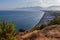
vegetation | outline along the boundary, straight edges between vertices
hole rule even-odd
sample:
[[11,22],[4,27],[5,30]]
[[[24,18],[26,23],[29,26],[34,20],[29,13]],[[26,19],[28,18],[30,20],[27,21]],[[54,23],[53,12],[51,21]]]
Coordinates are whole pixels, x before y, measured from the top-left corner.
[[25,30],[24,29],[20,29],[19,32],[25,32]]
[[46,27],[47,26],[49,25],[43,24],[41,26],[37,26],[33,29],[36,30],[40,30]]
[[13,23],[9,23],[5,21],[4,20],[1,24],[0,22],[0,40],[16,40],[16,36],[15,33],[16,35],[15,28],[15,27]]
[[49,25],[43,24],[40,26],[40,30],[46,27],[47,26]]
[[32,29],[34,30],[40,30],[40,26],[37,26]]
[[[15,27],[13,23],[9,23],[9,22],[4,21],[0,23],[0,40],[17,40],[16,36],[17,37],[16,35],[15,28]],[[60,24],[60,18],[56,18],[52,20],[51,21],[50,23],[46,25],[47,24],[42,24],[41,26],[37,26],[32,30],[40,30],[48,26],[49,25],[51,25]],[[23,29],[18,30],[21,32],[22,32],[26,31]],[[35,36],[34,34],[33,36]]]
[[54,18],[50,23],[49,25],[60,24],[60,18]]
[[50,23],[46,25],[47,24],[42,24],[41,26],[37,26],[33,29],[36,30],[40,30],[50,25],[60,24],[60,18],[54,18],[53,21],[52,19]]

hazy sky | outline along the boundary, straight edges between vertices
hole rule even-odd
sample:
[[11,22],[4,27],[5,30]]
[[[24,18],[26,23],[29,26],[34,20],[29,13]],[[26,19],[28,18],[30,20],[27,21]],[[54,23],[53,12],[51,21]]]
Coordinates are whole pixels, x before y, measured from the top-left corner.
[[60,0],[0,0],[0,10],[10,10],[16,8],[27,7],[36,6],[47,7],[53,5],[60,6]]

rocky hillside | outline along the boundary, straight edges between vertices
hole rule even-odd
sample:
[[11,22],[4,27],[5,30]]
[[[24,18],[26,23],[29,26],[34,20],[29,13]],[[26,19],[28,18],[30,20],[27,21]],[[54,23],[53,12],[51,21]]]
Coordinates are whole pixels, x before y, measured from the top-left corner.
[[60,25],[53,25],[46,27],[41,30],[37,30],[26,33],[24,35],[20,35],[19,33],[18,38],[18,40],[60,40]]

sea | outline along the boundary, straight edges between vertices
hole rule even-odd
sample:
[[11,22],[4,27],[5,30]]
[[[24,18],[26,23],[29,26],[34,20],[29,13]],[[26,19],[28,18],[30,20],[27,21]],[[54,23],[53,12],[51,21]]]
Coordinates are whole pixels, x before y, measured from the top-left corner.
[[10,22],[14,22],[16,29],[16,30],[20,31],[18,30],[23,29],[27,31],[27,30],[31,30],[36,24],[38,24],[42,17],[44,13],[43,11],[0,11],[0,21],[2,19],[6,20]]

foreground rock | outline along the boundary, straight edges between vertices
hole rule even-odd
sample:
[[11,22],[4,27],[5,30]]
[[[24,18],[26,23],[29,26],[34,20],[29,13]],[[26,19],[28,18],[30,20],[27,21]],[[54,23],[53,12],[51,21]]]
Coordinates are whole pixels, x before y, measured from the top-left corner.
[[41,30],[37,30],[30,32],[27,33],[21,36],[17,36],[19,37],[18,40],[60,40],[60,25],[53,25],[49,26]]

